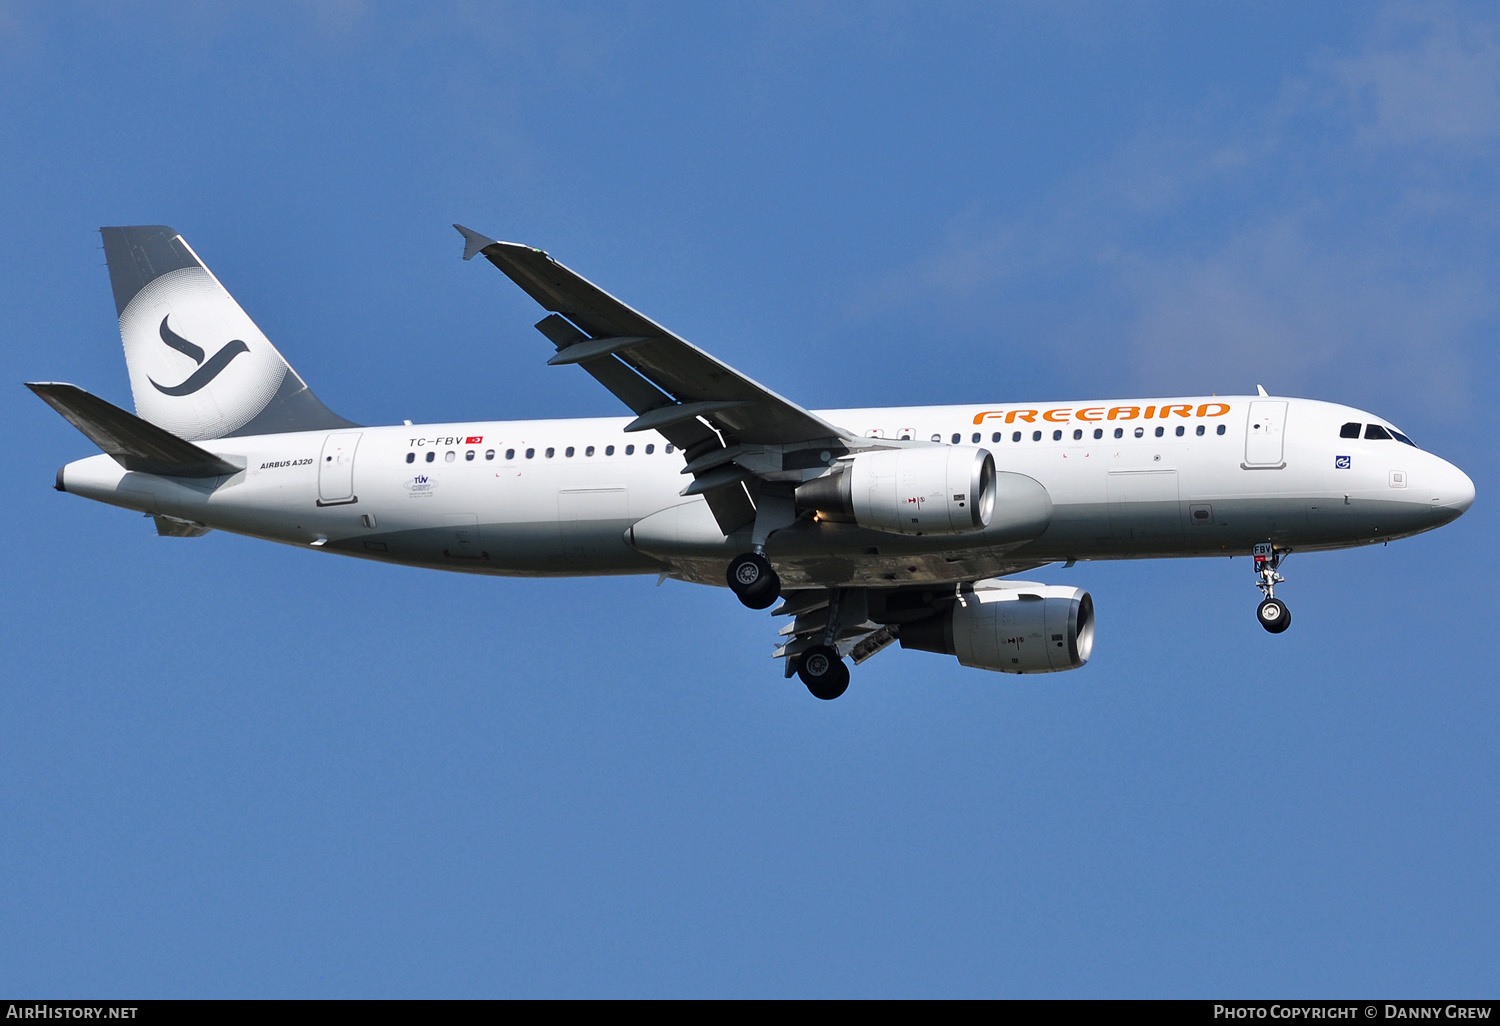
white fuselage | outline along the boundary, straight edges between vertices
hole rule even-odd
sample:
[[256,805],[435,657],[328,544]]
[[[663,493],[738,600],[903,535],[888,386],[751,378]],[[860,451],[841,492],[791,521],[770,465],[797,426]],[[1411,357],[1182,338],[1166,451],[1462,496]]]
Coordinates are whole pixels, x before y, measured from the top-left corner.
[[[1320,401],[1274,397],[1195,398],[819,411],[818,416],[858,436],[979,446],[992,453],[999,473],[1039,483],[1050,506],[1019,520],[1006,517],[1004,490],[990,528],[949,536],[901,536],[807,517],[772,535],[765,548],[788,587],[904,584],[969,580],[1060,560],[1244,554],[1258,541],[1303,551],[1367,544],[1428,530],[1455,519],[1473,498],[1472,481],[1445,460],[1393,438],[1340,437],[1345,424],[1391,426],[1359,410]],[[747,547],[745,538],[722,535],[701,496],[682,498],[684,458],[653,432],[624,433],[628,417],[393,426],[224,438],[202,444],[245,468],[230,477],[183,479],[128,472],[104,454],[72,463],[59,472],[59,488],[88,498],[212,528],[396,563],[502,575],[559,576],[663,572],[686,579],[722,585],[724,565]]]

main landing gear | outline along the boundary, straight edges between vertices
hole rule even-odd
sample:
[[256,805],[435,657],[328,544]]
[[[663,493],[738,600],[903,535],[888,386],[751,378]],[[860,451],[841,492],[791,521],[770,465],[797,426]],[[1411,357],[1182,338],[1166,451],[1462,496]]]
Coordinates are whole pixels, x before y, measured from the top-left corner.
[[[830,642],[838,633],[840,598],[836,591],[829,600],[828,625],[823,643],[814,645],[794,657],[797,675],[814,697],[824,700],[837,699],[848,689],[851,676],[849,668]],[[779,598],[781,587],[779,577],[767,558],[761,552],[750,552],[737,557],[730,563],[726,576],[728,585],[747,607],[758,610],[767,608]]]
[[730,562],[726,576],[727,584],[745,606],[758,610],[770,607],[780,597],[781,581],[763,551],[766,541],[775,531],[796,523],[797,513],[792,493],[764,487],[757,500],[755,516],[750,535],[750,551],[737,556]]
[[[789,677],[793,668],[803,683],[814,697],[824,701],[835,699],[844,694],[850,683],[850,669],[840,654],[837,643],[847,624],[864,622],[868,615],[867,599],[863,593],[855,589],[833,589],[827,590],[826,613],[819,613],[815,605],[798,614],[793,635],[800,639],[818,641],[794,656],[788,671]],[[821,615],[823,623],[817,623]]]
[[758,610],[768,608],[779,598],[781,587],[779,578],[768,559],[761,552],[750,552],[737,557],[730,563],[726,577],[728,585],[745,606]]
[[1277,552],[1271,543],[1258,543],[1253,548],[1254,569],[1258,577],[1257,585],[1264,597],[1257,609],[1257,618],[1264,630],[1278,635],[1290,626],[1291,614],[1286,604],[1274,596],[1275,585],[1286,580],[1277,571],[1289,551]]
[[850,670],[833,647],[820,643],[802,653],[797,672],[799,677],[812,695],[820,700],[830,700],[838,698],[847,690],[850,680]]

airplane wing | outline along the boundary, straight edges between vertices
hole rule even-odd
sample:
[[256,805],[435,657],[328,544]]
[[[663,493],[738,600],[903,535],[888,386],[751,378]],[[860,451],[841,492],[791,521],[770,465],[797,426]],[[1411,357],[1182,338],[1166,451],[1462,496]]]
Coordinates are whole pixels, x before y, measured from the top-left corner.
[[867,444],[721,362],[610,295],[536,248],[491,239],[460,225],[454,225],[465,239],[465,260],[481,254],[552,314],[536,326],[559,350],[549,364],[579,364],[638,415],[625,430],[656,430],[682,449],[695,480],[683,494],[704,494],[726,534],[754,518],[743,484],[763,473],[764,464],[753,470],[735,461],[746,449],[774,447],[781,453],[813,448],[842,452]]

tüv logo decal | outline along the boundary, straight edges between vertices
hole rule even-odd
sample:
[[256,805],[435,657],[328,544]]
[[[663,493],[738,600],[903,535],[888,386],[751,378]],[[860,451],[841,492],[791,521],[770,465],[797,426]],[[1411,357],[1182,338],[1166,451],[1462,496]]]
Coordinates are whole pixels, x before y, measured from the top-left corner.
[[431,497],[438,483],[438,475],[418,474],[405,481],[402,486],[409,494],[410,498],[424,498]]
[[204,363],[205,352],[201,347],[181,337],[171,330],[168,325],[169,316],[163,317],[159,330],[160,337],[167,346],[191,358],[200,366],[182,382],[175,386],[164,386],[152,379],[148,379],[157,390],[169,396],[177,397],[190,395],[200,390],[217,377],[237,355],[249,351],[246,343],[239,339],[233,339]]

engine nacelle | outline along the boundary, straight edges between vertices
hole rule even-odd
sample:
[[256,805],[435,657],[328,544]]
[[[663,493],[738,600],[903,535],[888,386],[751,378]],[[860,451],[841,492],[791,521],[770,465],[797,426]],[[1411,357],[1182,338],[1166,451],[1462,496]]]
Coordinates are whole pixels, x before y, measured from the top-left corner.
[[962,665],[1010,673],[1040,673],[1079,668],[1090,659],[1094,631],[1093,602],[1088,592],[1076,588],[1007,582],[1003,587],[962,589],[954,606],[938,615],[899,627],[899,640],[902,647],[956,656]]
[[801,484],[796,491],[797,506],[848,519],[865,528],[906,535],[953,535],[981,530],[989,525],[995,508],[996,474],[993,456],[982,448],[935,445],[860,453],[841,461],[842,465],[826,476]]

